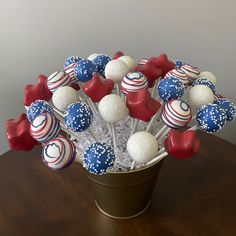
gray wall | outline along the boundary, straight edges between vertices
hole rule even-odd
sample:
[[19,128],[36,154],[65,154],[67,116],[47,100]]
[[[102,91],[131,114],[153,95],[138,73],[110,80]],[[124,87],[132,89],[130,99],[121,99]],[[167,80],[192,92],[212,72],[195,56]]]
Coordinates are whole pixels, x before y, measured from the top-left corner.
[[[66,0],[68,1],[44,0],[39,1],[31,0],[10,0],[6,1],[0,0],[0,67],[1,75],[0,98],[0,154],[8,149],[3,125],[8,117],[16,117],[18,113],[24,110],[22,103],[22,92],[25,84],[34,82],[36,77],[40,73],[49,74],[55,70],[60,69],[65,58],[71,55],[77,55],[83,57],[95,52],[103,52],[111,55],[115,50],[122,50],[127,54],[136,58],[147,57],[165,52],[173,59],[180,58],[199,67],[200,69],[212,71],[218,76],[217,87],[219,92],[236,102],[236,80],[234,72],[235,66],[236,44],[236,16],[235,12],[236,6],[236,1],[232,0],[221,1],[217,0],[204,0],[192,1],[188,0],[168,1],[121,0],[117,1],[106,0],[90,1]],[[236,121],[218,135],[236,144]]]

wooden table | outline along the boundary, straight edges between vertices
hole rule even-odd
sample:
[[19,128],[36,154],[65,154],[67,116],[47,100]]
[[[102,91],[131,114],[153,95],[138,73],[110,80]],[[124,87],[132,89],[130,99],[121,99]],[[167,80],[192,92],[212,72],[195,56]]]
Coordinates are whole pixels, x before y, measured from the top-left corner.
[[47,168],[41,163],[40,147],[29,153],[9,151],[0,158],[0,236],[7,236],[33,236],[62,235],[71,236],[75,235],[84,236],[94,235],[99,236],[114,236],[118,235],[127,236],[133,235],[137,236],[151,235],[149,236],[182,235],[221,236],[225,235],[230,236],[236,235],[236,146],[216,137],[201,133],[199,133],[202,144],[200,153],[196,156],[184,161],[180,161],[170,158],[166,159],[159,177],[150,207],[145,213],[136,218],[128,220],[116,220],[109,218],[98,211],[95,205],[93,197],[88,186],[88,181],[81,172],[81,166],[76,163],[70,168],[61,172],[54,172]]

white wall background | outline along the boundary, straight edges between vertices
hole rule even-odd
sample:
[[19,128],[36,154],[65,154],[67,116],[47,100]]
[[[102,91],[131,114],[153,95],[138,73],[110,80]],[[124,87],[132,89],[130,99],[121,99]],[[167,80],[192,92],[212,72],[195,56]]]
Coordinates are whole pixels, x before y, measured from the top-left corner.
[[[107,53],[111,55],[118,49],[136,58],[153,56],[165,51],[171,59],[182,59],[197,66],[201,69],[214,72],[218,77],[217,87],[219,92],[236,102],[236,95],[235,91],[236,85],[235,67],[236,43],[236,0],[200,0],[196,1],[186,0],[171,1],[139,0],[112,0],[87,1],[69,0],[65,1],[51,0],[42,0],[38,1],[32,0],[0,0],[0,70],[1,74],[0,99],[0,154],[8,149],[4,125],[6,119],[15,117],[24,110],[22,103],[24,85],[28,83],[34,83],[37,75],[41,73],[48,74],[62,67],[65,58],[71,55],[77,55],[83,57],[95,52]],[[227,126],[219,135],[236,144],[236,122],[232,122],[231,126]]]

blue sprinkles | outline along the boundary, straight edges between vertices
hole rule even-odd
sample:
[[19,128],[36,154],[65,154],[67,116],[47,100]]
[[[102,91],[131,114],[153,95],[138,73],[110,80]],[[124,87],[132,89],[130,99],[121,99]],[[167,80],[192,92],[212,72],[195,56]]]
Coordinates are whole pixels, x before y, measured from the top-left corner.
[[193,86],[196,85],[204,85],[208,87],[212,90],[213,94],[217,93],[216,92],[216,88],[214,84],[210,81],[208,80],[204,77],[203,77],[201,78],[200,78],[196,80],[193,82]]
[[218,131],[222,129],[225,123],[226,119],[226,115],[224,111],[221,107],[216,104],[208,104],[203,106],[198,110],[198,112],[196,117],[197,123],[197,125],[203,130],[209,133],[213,133]]
[[88,147],[84,154],[83,163],[84,167],[91,173],[96,174],[105,174],[108,168],[113,166],[115,159],[115,155],[114,151],[109,145],[105,143],[101,143],[97,142],[98,143],[94,143]]
[[226,121],[229,122],[233,120],[235,118],[236,114],[236,108],[234,104],[229,99],[225,98],[220,98],[214,102],[216,104],[220,106],[224,111],[226,115]]
[[45,112],[53,112],[53,110],[51,106],[44,100],[36,100],[35,102],[31,103],[31,104],[27,110],[27,116],[28,120],[32,123],[35,118],[39,115],[40,115]]
[[85,130],[90,126],[92,122],[93,114],[90,107],[85,104],[86,103],[80,102],[70,104],[64,114],[64,121],[67,128],[75,132],[81,132]]
[[109,56],[105,55],[98,55],[93,61],[93,62],[97,67],[99,74],[104,77],[105,75],[105,68],[108,62],[112,60],[111,59]]
[[157,92],[160,97],[163,101],[167,102],[173,99],[177,99],[183,96],[184,92],[184,86],[181,80],[171,76],[169,76],[159,82],[157,89]]
[[69,66],[83,59],[77,56],[71,56],[69,57],[68,57],[64,63],[64,69],[65,69]]
[[84,82],[88,81],[92,79],[93,74],[97,72],[97,68],[95,64],[91,61],[89,60],[83,59],[76,62],[76,63],[74,67],[74,71],[77,79],[82,82]]

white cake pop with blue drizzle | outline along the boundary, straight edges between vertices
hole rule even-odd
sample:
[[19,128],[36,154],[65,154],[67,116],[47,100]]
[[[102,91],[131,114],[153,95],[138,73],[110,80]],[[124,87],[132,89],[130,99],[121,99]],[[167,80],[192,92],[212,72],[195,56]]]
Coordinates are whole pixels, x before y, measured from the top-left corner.
[[97,72],[97,68],[95,64],[91,61],[90,60],[82,59],[77,62],[74,67],[74,71],[77,79],[82,82],[84,82],[88,81],[92,79],[93,74]]
[[171,100],[180,98],[183,96],[184,92],[184,86],[181,80],[171,76],[169,76],[159,82],[157,89],[157,92],[159,96],[162,100],[166,102]]
[[199,74],[199,78],[203,78],[201,77],[205,78],[210,81],[214,84],[216,84],[216,80],[217,80],[215,75],[211,72],[207,71],[204,71]]
[[105,68],[108,62],[111,61],[111,58],[108,56],[104,54],[101,54],[99,55],[93,59],[93,63],[97,66],[97,70],[100,75],[104,77],[105,76],[104,74]]
[[45,112],[53,112],[53,111],[52,107],[48,104],[49,103],[43,100],[36,100],[35,102],[31,103],[31,104],[27,110],[27,117],[30,122],[31,122],[39,115]]
[[226,115],[226,120],[227,122],[231,122],[236,116],[236,108],[233,102],[232,103],[229,99],[225,98],[220,98],[218,99],[214,102],[214,103],[220,106],[224,111]]
[[213,133],[218,131],[222,129],[225,123],[226,119],[226,115],[224,111],[221,107],[216,104],[209,104],[202,106],[198,111],[196,117],[197,125],[203,130],[209,133]]
[[76,156],[76,149],[74,143],[66,138],[65,138],[61,136],[52,140],[45,145],[42,152],[42,158],[45,165],[54,170],[61,170],[66,168],[70,166],[73,162]]
[[216,93],[216,89],[215,84],[214,84],[209,80],[203,77],[201,78],[199,78],[193,82],[193,86],[198,85],[204,85],[210,88],[214,94]]
[[108,168],[113,166],[115,159],[115,154],[113,149],[108,145],[109,144],[96,142],[97,143],[94,143],[87,148],[84,154],[83,162],[83,166],[91,173],[96,174],[101,174],[99,175],[106,173],[106,172]]
[[78,103],[74,103],[68,106],[64,114],[64,119],[66,127],[71,130],[75,132],[82,132],[87,129],[91,125],[93,116],[93,114],[90,107],[84,103],[82,102],[76,102]]

